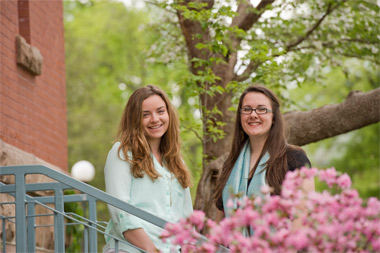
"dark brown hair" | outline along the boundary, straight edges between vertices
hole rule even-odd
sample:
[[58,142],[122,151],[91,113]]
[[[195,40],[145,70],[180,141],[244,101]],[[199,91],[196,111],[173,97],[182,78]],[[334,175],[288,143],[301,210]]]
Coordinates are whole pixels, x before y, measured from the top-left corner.
[[269,134],[262,151],[259,160],[265,152],[269,153],[270,157],[266,164],[266,180],[270,186],[274,188],[274,194],[279,194],[281,190],[281,185],[286,173],[288,169],[286,152],[288,145],[287,145],[284,133],[284,126],[283,119],[281,114],[279,101],[275,94],[264,86],[259,85],[255,85],[247,88],[240,97],[238,108],[236,115],[234,136],[232,142],[231,150],[226,160],[223,165],[222,169],[216,184],[215,200],[221,197],[223,190],[235,163],[244,145],[249,138],[249,137],[244,131],[241,124],[240,109],[245,95],[252,92],[257,93],[261,93],[268,97],[271,103],[273,114],[273,120],[272,125],[269,131]]
[[[174,174],[181,185],[185,188],[191,185],[191,176],[182,159],[180,153],[179,119],[175,109],[170,102],[165,92],[156,86],[152,85],[148,85],[133,92],[128,101],[124,110],[121,120],[117,137],[121,144],[119,148],[123,153],[126,159],[131,165],[131,172],[134,177],[140,178],[147,174],[153,181],[160,176],[154,167],[151,155],[151,149],[145,135],[142,125],[142,104],[144,100],[151,96],[156,95],[160,96],[166,104],[167,110],[169,117],[169,124],[166,133],[162,136],[159,149],[162,155],[164,164]],[[128,155],[129,150],[132,155],[131,159]]]

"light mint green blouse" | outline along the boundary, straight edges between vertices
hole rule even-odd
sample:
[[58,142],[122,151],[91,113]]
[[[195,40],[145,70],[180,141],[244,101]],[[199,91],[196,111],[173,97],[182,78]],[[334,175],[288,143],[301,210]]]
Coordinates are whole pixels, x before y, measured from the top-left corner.
[[[153,182],[146,174],[143,178],[136,178],[132,176],[129,163],[125,161],[123,153],[120,153],[121,160],[117,154],[120,143],[116,142],[113,146],[108,155],[104,170],[105,176],[105,180],[106,192],[136,207],[151,213],[161,218],[174,223],[180,219],[189,216],[193,211],[191,198],[189,188],[183,188],[172,173],[171,174],[166,167],[160,165],[152,154],[155,168],[161,176]],[[123,232],[130,229],[143,228],[158,249],[163,252],[171,252],[172,245],[169,242],[165,243],[159,239],[162,229],[156,226],[109,205],[108,208],[110,216],[110,220],[106,230],[106,232],[122,240],[124,239]],[[107,250],[115,247],[115,240],[106,235],[106,244],[103,249],[103,253]],[[128,252],[135,252],[131,247],[119,242],[118,246],[120,250],[124,250]]]

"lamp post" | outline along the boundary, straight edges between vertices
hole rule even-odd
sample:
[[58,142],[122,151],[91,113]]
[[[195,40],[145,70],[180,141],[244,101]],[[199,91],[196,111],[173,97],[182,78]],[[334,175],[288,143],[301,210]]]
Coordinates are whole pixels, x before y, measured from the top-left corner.
[[[85,160],[81,160],[81,161],[76,162],[73,166],[71,170],[71,174],[74,178],[83,182],[88,183],[93,180],[93,179],[95,175],[95,169],[91,162]],[[85,217],[86,213],[86,203],[84,202],[82,202],[83,210],[83,214]]]
[[85,160],[81,160],[81,161],[76,162],[73,166],[71,170],[71,175],[75,178],[83,182],[89,183],[88,182],[92,181],[95,175],[95,169],[91,162]]
[[[85,160],[81,160],[81,161],[76,162],[73,166],[71,170],[71,174],[74,178],[83,182],[88,183],[93,180],[93,179],[95,175],[95,169],[91,162]],[[86,252],[88,252],[88,246],[87,242],[88,238],[88,231],[86,227],[84,227],[84,238],[82,241],[82,249]],[[86,201],[82,201],[83,217],[88,217],[87,214],[87,203],[84,202]]]

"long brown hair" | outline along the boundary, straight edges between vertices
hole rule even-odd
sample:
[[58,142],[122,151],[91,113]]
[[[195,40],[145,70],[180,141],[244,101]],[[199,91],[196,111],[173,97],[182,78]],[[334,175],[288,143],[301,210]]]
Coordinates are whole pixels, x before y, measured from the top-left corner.
[[265,143],[259,159],[267,152],[269,153],[270,157],[266,164],[266,180],[270,186],[274,188],[274,194],[279,194],[281,190],[281,185],[286,173],[288,169],[286,151],[288,146],[285,140],[283,119],[281,114],[279,101],[275,94],[264,86],[259,85],[255,85],[247,88],[240,97],[235,123],[235,129],[230,153],[224,163],[220,174],[216,184],[216,191],[214,196],[216,200],[222,196],[222,192],[237,159],[244,145],[249,138],[249,137],[244,131],[241,124],[240,109],[245,95],[252,92],[264,94],[271,102],[273,114],[273,120],[268,137]]
[[[185,188],[191,185],[191,176],[182,159],[180,153],[179,119],[175,109],[170,102],[166,93],[156,86],[152,85],[148,85],[133,92],[128,101],[124,110],[121,120],[117,137],[121,144],[119,148],[123,153],[126,159],[131,165],[131,171],[133,176],[137,178],[142,178],[146,173],[153,181],[160,176],[154,167],[151,155],[151,149],[145,135],[142,125],[142,104],[145,99],[153,95],[157,95],[162,98],[166,105],[169,118],[169,124],[166,133],[162,136],[159,148],[163,158],[163,162],[169,170],[174,174],[181,185]],[[132,157],[128,156],[128,151],[132,153]]]

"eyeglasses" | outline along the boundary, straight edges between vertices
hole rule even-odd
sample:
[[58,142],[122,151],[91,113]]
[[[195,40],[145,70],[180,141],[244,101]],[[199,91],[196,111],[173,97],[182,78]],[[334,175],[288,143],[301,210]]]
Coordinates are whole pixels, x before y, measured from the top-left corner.
[[274,111],[268,109],[268,108],[263,107],[255,108],[248,107],[244,107],[240,109],[241,114],[248,115],[250,115],[253,111],[257,112],[255,113],[261,115],[263,114],[266,114]]

